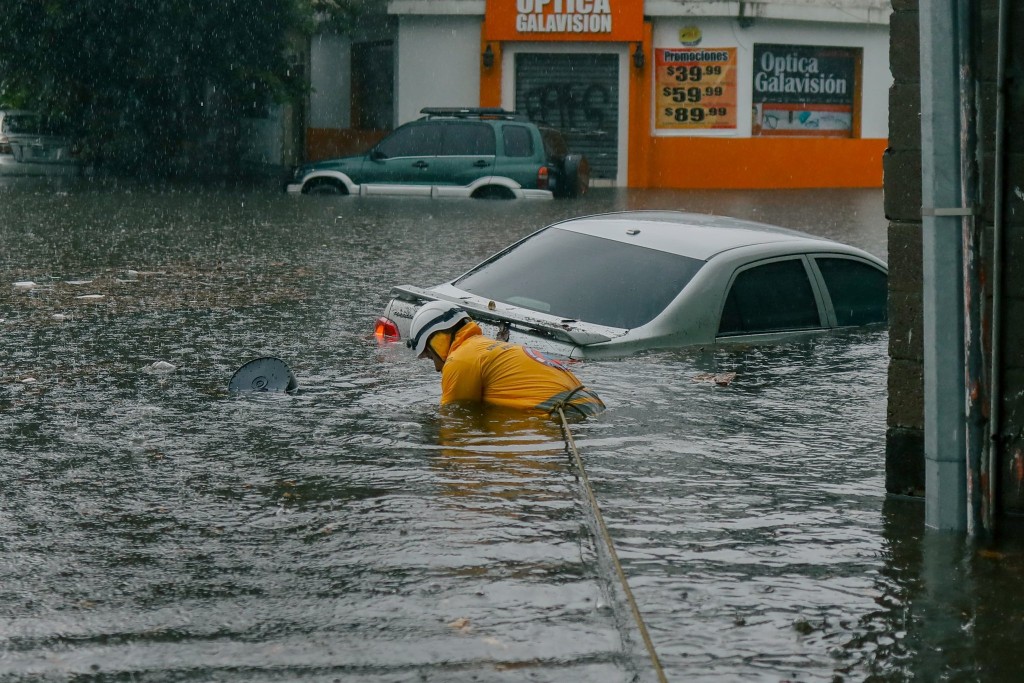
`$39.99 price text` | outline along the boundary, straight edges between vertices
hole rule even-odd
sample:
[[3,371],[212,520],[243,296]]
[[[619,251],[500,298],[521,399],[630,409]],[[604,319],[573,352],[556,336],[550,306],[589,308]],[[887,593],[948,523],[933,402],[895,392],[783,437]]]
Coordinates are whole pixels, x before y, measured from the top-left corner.
[[679,82],[698,82],[702,80],[704,76],[721,76],[723,72],[723,66],[711,65],[704,66],[698,65],[691,65],[689,66],[668,66],[666,70],[666,75],[673,78]]

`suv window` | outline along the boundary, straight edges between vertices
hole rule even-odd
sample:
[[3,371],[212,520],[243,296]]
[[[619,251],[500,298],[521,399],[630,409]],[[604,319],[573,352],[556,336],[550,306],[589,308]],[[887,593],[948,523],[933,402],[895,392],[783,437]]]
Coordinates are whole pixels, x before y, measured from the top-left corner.
[[816,301],[802,259],[788,259],[746,269],[737,275],[727,296],[719,327],[719,335],[725,336],[802,329],[819,328],[821,323]]
[[494,156],[496,147],[494,131],[490,125],[482,123],[459,123],[446,125],[444,139],[437,155],[448,156]]
[[[487,298],[566,318],[621,328],[634,328],[649,322],[666,308],[703,265],[704,261],[556,228],[551,228],[538,233],[454,282],[464,290]],[[578,267],[566,268],[566,254],[570,254]]]
[[850,326],[887,321],[887,275],[877,268],[856,260],[834,257],[819,257],[815,260],[827,287],[839,326]]
[[533,136],[530,129],[524,126],[508,125],[503,127],[503,140],[505,156],[510,157],[524,157],[528,158],[534,156]]
[[436,156],[440,147],[443,131],[442,125],[436,123],[414,123],[399,128],[377,145],[376,150],[388,158],[401,157]]

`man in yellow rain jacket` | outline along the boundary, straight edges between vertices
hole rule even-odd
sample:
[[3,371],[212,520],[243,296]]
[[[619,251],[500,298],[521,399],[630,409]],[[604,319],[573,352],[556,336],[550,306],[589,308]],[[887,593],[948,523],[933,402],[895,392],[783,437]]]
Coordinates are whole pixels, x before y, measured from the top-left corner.
[[442,405],[459,402],[481,402],[516,409],[549,413],[561,406],[566,413],[576,412],[583,415],[594,415],[604,410],[605,406],[597,394],[583,386],[576,376],[561,364],[525,347],[485,337],[480,328],[463,309],[449,302],[433,301],[422,306],[412,318],[408,346],[421,358],[433,360],[436,370],[442,373]]

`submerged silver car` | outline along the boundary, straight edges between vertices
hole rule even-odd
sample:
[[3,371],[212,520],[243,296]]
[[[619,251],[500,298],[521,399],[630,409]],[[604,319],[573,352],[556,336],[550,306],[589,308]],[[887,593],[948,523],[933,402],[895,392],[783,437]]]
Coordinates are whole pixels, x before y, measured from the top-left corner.
[[0,175],[74,175],[80,173],[82,168],[76,147],[71,139],[49,125],[44,118],[35,112],[9,109],[0,111]]
[[887,320],[887,265],[861,249],[788,229],[726,217],[663,211],[632,211],[574,218],[550,225],[517,242],[452,281],[426,289],[409,286],[394,287],[391,300],[374,326],[377,339],[383,343],[405,340],[413,314],[423,302],[438,299],[459,303],[491,334],[568,358],[621,356],[642,350],[738,342],[772,342],[832,329],[886,324]]

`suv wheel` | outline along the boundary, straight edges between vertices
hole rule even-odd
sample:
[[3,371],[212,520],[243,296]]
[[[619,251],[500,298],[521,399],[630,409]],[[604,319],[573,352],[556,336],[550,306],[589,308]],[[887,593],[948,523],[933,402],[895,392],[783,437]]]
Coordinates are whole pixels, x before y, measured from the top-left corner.
[[589,162],[580,154],[571,153],[566,155],[563,161],[565,185],[563,190],[564,196],[572,198],[583,196],[589,188],[590,176]]
[[471,198],[478,199],[505,200],[509,200],[514,198],[514,194],[508,188],[497,186],[487,186],[475,191]]
[[327,178],[319,178],[311,181],[304,186],[302,190],[302,194],[329,195],[337,195],[348,194],[340,182]]

